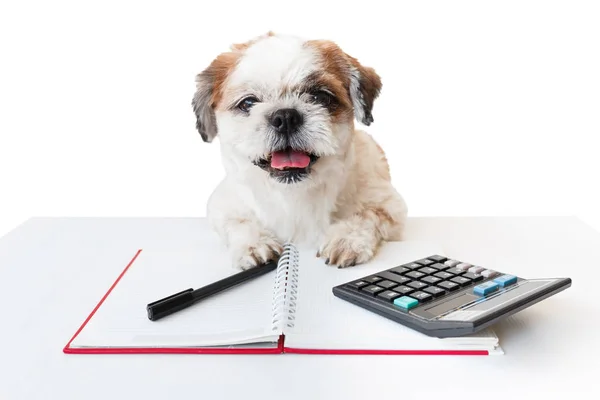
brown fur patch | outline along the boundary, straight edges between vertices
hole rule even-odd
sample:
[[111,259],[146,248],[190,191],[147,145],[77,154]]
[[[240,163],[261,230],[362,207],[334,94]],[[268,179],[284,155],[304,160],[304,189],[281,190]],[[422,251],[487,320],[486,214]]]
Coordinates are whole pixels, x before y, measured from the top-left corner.
[[311,40],[306,42],[306,45],[314,48],[319,51],[322,57],[323,69],[338,78],[348,90],[350,83],[349,74],[349,57],[340,49],[338,45],[333,42],[325,40]]
[[338,99],[339,107],[332,111],[332,116],[335,122],[345,122],[352,121],[352,101],[350,95],[350,66],[349,61],[345,53],[333,42],[324,40],[311,40],[306,42],[306,46],[314,47],[321,55],[323,73],[319,74],[315,74],[311,78],[330,89]]
[[213,88],[211,100],[213,107],[216,107],[220,102],[223,95],[223,90],[224,84],[231,71],[236,65],[242,53],[227,52],[221,54],[213,61],[209,67],[209,69],[212,73],[213,81]]
[[336,99],[328,108],[334,122],[338,122],[345,121],[352,118],[352,103],[347,90],[343,83],[338,77],[326,71],[321,72],[315,72],[311,74],[300,84],[295,87],[288,89],[293,92],[300,92],[311,93],[319,90],[326,89],[332,93]]
[[371,113],[374,101],[379,95],[382,85],[381,79],[373,68],[364,66],[355,58],[342,51],[340,47],[332,41],[324,40],[313,40],[307,41],[306,45],[311,46],[321,53],[324,70],[335,76],[342,83],[348,94],[348,98],[350,98],[350,79],[352,67],[359,72],[359,89],[361,93],[365,117],[362,122],[371,122],[372,118]]

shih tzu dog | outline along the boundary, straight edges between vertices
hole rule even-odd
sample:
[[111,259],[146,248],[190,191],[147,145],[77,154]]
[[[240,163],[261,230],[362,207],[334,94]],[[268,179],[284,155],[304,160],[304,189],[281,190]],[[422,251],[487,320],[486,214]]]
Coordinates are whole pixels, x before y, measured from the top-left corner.
[[383,241],[401,240],[407,213],[406,203],[392,185],[387,161],[383,151],[370,135],[355,128],[354,119],[366,125],[373,123],[372,109],[381,89],[381,79],[372,68],[364,66],[331,41],[309,40],[270,33],[245,43],[233,45],[229,51],[217,56],[207,68],[196,76],[196,91],[192,103],[197,122],[196,126],[204,142],[211,142],[218,135],[226,176],[210,197],[207,206],[207,217],[228,248],[235,266],[246,270],[277,257],[286,241],[313,247],[317,257],[323,258],[328,265],[347,267],[367,262],[374,256]]

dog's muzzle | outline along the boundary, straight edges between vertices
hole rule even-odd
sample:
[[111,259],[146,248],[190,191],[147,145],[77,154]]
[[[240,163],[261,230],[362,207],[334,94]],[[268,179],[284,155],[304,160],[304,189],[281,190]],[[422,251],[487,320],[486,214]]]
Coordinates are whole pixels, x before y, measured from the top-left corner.
[[270,176],[280,182],[288,184],[300,182],[310,175],[313,164],[320,158],[305,148],[307,144],[303,138],[301,132],[304,121],[303,115],[297,110],[293,108],[285,108],[277,110],[268,116],[267,120],[273,132],[273,135],[270,140],[268,146],[271,150],[267,157],[256,160],[254,164],[269,173]]

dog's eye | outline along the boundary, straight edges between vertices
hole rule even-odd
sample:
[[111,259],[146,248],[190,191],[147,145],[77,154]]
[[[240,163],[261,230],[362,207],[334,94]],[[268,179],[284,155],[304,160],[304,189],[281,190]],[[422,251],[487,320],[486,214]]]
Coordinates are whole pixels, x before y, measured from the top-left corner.
[[248,113],[250,109],[255,103],[259,102],[257,98],[253,96],[252,96],[244,98],[238,105],[238,108],[243,111]]
[[332,96],[328,93],[324,91],[317,91],[319,92],[311,93],[310,98],[311,102],[317,103],[322,105],[327,106],[332,102]]

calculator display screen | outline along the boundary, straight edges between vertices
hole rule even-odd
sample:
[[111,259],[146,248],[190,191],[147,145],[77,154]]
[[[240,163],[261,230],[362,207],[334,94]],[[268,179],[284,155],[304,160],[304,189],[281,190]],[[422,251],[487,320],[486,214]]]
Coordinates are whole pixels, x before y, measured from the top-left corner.
[[424,310],[433,315],[438,316],[443,314],[447,312],[461,307],[465,305],[471,304],[475,301],[480,299],[476,296],[467,292],[466,292],[461,295],[447,301]]
[[477,296],[470,290],[450,299],[438,304],[433,304],[428,308],[424,308],[418,311],[419,316],[429,319],[464,321],[473,320],[489,312],[499,310],[525,297],[533,295],[540,290],[556,281],[555,279],[540,279],[536,280],[521,280],[515,285],[499,291],[486,297]]

